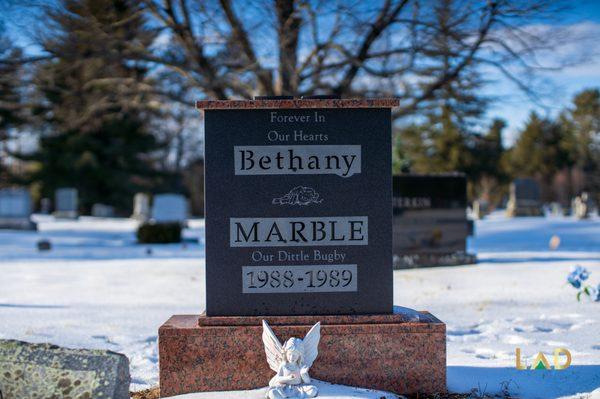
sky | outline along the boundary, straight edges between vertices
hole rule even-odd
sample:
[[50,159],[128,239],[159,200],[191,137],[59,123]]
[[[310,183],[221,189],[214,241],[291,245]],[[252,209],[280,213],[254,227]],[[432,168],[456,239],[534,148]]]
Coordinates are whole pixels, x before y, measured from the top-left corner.
[[569,29],[575,38],[572,42],[560,46],[553,52],[544,54],[540,61],[548,65],[552,65],[560,60],[572,60],[576,64],[564,68],[559,71],[543,72],[538,76],[542,82],[541,89],[543,99],[541,103],[530,98],[516,90],[514,85],[499,76],[495,76],[496,82],[487,87],[486,91],[497,98],[488,111],[488,117],[499,117],[507,121],[508,125],[504,139],[507,144],[512,144],[525,124],[531,111],[535,111],[544,116],[556,116],[564,107],[569,106],[574,95],[585,88],[600,88],[600,1],[572,1],[573,9],[563,12],[554,24],[546,26],[549,34],[558,29]]
[[[512,145],[525,124],[531,111],[535,111],[543,116],[553,117],[570,104],[574,95],[585,88],[600,87],[600,0],[584,0],[582,1],[571,1],[568,8],[550,22],[546,21],[542,23],[531,21],[531,29],[541,29],[548,35],[558,34],[559,30],[567,29],[574,39],[557,47],[554,51],[542,53],[538,61],[543,65],[555,65],[560,62],[568,61],[574,63],[557,71],[545,71],[536,73],[536,86],[540,99],[532,99],[523,93],[513,84],[495,70],[486,71],[486,78],[490,83],[483,89],[483,94],[493,99],[487,113],[488,120],[499,117],[507,122],[504,139],[506,145]],[[18,7],[18,3],[11,0],[0,0],[0,21],[4,21],[8,31],[18,44],[26,47],[31,54],[36,52],[36,48],[28,45],[28,39],[18,31],[28,30],[36,16],[27,16],[9,11]]]

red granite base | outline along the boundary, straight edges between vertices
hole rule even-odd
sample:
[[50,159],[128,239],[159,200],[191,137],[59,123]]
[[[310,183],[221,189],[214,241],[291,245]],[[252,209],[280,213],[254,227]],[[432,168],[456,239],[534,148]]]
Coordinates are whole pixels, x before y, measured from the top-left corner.
[[321,321],[321,338],[318,357],[309,374],[317,379],[334,383],[389,391],[401,394],[446,392],[446,331],[445,324],[427,312],[418,312],[398,307],[392,315],[326,316],[224,317],[210,317],[194,315],[173,315],[159,330],[160,391],[162,397],[194,392],[253,389],[267,385],[269,380],[274,374],[267,365],[261,337],[262,331],[261,320],[266,319],[282,342],[292,336],[303,337],[315,322]]

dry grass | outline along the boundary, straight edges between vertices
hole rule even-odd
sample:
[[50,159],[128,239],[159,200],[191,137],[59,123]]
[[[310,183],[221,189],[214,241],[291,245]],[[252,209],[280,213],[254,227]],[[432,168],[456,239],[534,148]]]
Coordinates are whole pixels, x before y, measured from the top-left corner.
[[160,397],[160,389],[157,385],[157,387],[150,388],[145,390],[135,392],[131,392],[131,396],[129,396],[133,399],[159,399]]

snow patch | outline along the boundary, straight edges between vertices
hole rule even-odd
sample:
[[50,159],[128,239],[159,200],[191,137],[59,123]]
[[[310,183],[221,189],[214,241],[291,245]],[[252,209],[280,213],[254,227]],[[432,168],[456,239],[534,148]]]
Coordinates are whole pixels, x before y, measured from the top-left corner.
[[[555,398],[584,394],[588,396],[600,386],[600,304],[587,301],[577,302],[572,289],[564,281],[573,264],[583,265],[591,272],[591,279],[600,279],[600,218],[580,221],[570,218],[526,218],[508,219],[495,214],[476,223],[476,236],[469,240],[469,250],[477,252],[480,262],[475,265],[394,271],[394,303],[409,308],[429,311],[447,324],[448,387],[451,392],[469,393],[474,389],[500,395],[507,391],[520,398]],[[81,218],[77,221],[60,221],[41,216],[39,232],[0,231],[0,337],[35,342],[49,342],[69,347],[99,348],[125,353],[131,361],[132,391],[153,386],[158,382],[157,330],[172,314],[198,314],[204,310],[204,221],[191,221],[185,232],[186,244],[139,246],[135,242],[136,222],[126,219]],[[529,359],[540,351],[550,356],[556,347],[566,347],[573,355],[572,366],[565,370],[515,370],[515,347],[521,348],[523,358]],[[35,243],[43,237],[53,243],[53,251],[39,253]],[[560,252],[548,249],[548,240],[553,234],[561,237]],[[146,248],[152,248],[152,256],[147,255]]]

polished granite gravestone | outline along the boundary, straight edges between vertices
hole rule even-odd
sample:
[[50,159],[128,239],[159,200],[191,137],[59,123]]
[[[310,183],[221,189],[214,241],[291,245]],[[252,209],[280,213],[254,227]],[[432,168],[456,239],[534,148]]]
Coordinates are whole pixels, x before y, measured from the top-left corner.
[[389,313],[392,307],[391,230],[390,185],[391,158],[387,156],[391,151],[389,108],[284,108],[274,109],[207,109],[205,114],[206,278],[207,316],[259,315]]
[[174,316],[159,329],[160,395],[167,396],[193,392],[249,389],[267,385],[272,374],[267,364],[261,338],[263,319],[267,320],[281,339],[304,336],[315,321],[322,322],[319,356],[310,372],[315,378],[337,383],[411,394],[444,392],[446,375],[445,324],[428,313],[393,307],[391,160],[391,108],[398,105],[398,100],[289,99],[285,100],[222,101],[199,101],[197,106],[205,115],[206,260],[206,315]]
[[466,241],[472,230],[472,222],[467,219],[467,183],[464,173],[447,173],[445,174],[404,174],[393,176],[393,249],[395,269],[428,266],[444,266],[476,263],[476,256],[466,253]]

